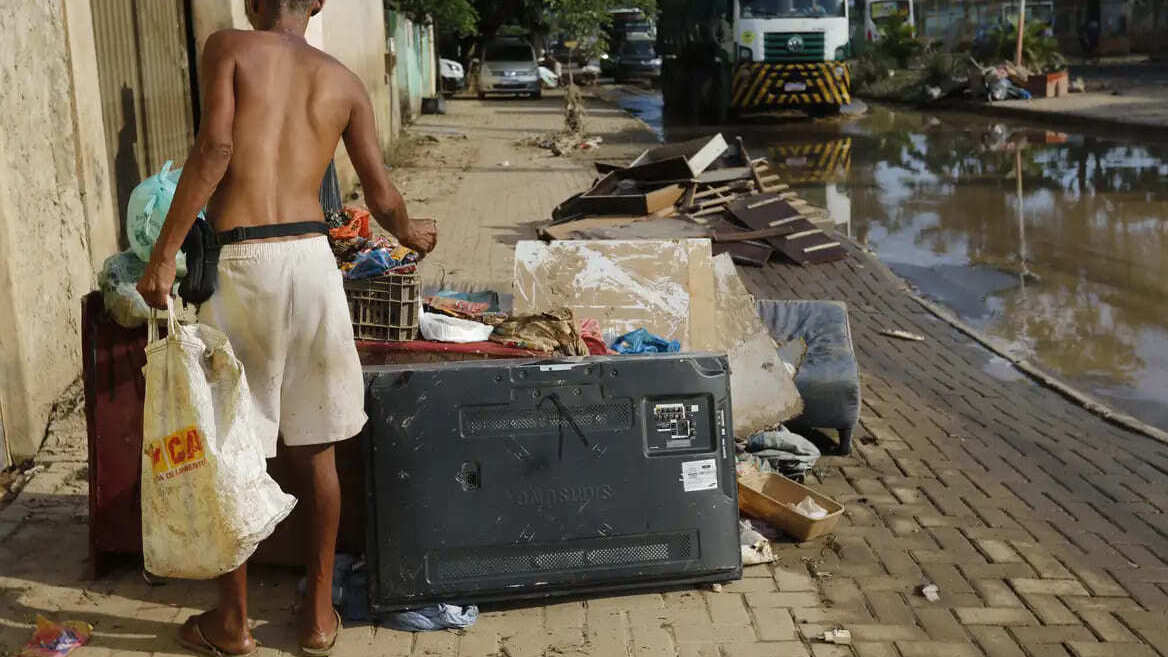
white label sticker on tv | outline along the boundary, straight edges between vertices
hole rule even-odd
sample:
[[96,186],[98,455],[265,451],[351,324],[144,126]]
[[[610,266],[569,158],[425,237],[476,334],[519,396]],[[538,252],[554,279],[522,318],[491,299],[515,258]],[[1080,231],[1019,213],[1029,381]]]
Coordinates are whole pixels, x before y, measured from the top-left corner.
[[717,468],[716,459],[707,459],[698,461],[683,462],[681,466],[683,487],[685,492],[689,492],[716,489],[718,485]]

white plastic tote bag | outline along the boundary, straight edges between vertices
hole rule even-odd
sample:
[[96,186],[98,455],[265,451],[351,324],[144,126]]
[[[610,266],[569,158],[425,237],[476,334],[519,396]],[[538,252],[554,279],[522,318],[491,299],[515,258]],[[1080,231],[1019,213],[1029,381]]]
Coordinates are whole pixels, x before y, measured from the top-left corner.
[[253,412],[245,374],[224,333],[203,324],[183,326],[174,319],[173,307],[168,307],[168,337],[158,339],[157,316],[148,321],[148,333],[141,489],[143,544],[146,570],[160,576],[207,580],[237,569],[291,511],[296,502],[267,473],[264,451],[252,425]]

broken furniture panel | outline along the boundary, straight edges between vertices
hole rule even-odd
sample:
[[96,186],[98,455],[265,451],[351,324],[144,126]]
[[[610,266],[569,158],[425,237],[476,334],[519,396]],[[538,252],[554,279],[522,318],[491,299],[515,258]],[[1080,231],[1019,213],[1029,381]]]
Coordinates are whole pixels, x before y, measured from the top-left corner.
[[620,179],[617,173],[610,173],[604,177],[589,191],[566,202],[561,207],[570,205],[570,216],[620,215],[633,216],[651,214],[674,205],[685,191],[681,185],[670,185],[655,188],[643,186],[633,181]]
[[706,137],[675,144],[669,144],[646,150],[625,169],[618,174],[623,178],[645,181],[667,181],[691,179],[700,175],[724,153],[728,146],[721,133]]

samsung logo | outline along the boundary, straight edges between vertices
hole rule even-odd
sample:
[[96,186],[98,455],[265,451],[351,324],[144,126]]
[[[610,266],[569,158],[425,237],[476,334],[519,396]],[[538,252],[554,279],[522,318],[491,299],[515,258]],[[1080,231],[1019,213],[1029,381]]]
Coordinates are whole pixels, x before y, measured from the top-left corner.
[[520,506],[548,506],[556,504],[580,504],[595,501],[606,501],[614,498],[614,491],[610,485],[567,487],[539,489],[532,488],[508,492],[512,502]]

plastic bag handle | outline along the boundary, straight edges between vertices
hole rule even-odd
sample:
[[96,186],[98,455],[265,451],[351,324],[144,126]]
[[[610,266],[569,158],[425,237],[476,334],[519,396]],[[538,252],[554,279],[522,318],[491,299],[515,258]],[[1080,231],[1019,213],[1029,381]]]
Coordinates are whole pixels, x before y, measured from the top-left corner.
[[[147,323],[148,345],[159,340],[157,324],[159,320],[158,315],[159,310],[155,308],[151,308],[151,316]],[[172,297],[167,295],[167,310],[168,340],[176,336],[177,321],[175,316]]]

